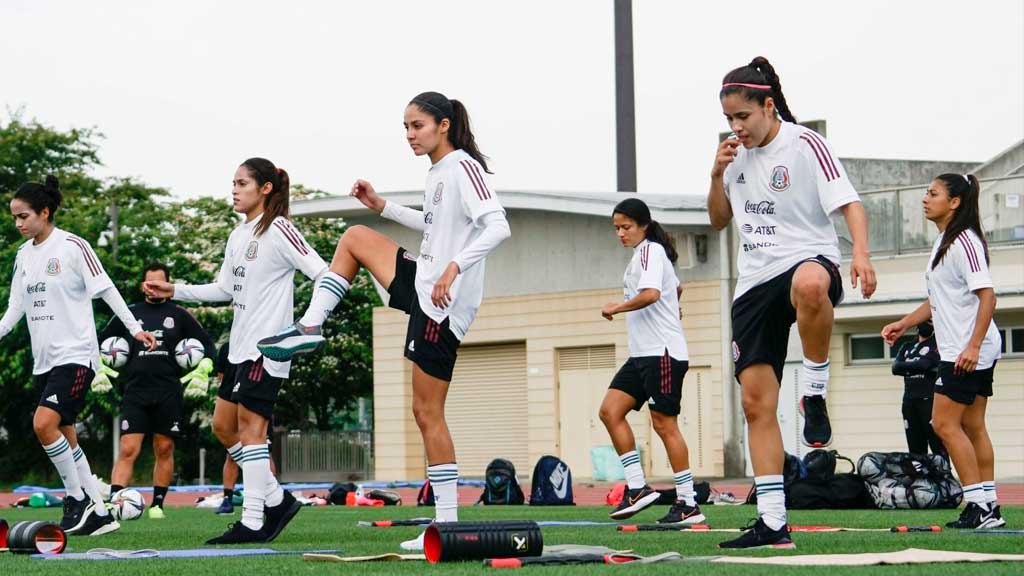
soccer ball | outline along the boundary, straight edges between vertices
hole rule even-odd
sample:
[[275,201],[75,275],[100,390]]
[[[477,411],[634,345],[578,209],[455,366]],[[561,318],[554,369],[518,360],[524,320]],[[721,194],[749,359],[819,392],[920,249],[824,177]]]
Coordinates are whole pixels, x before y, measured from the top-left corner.
[[196,367],[205,356],[205,348],[199,340],[192,338],[187,338],[178,342],[174,351],[176,361],[181,368],[186,370],[190,370]]
[[130,353],[130,347],[128,342],[122,337],[113,336],[104,340],[100,346],[100,355],[103,362],[108,366],[115,369],[123,367],[128,361]]
[[140,518],[145,508],[145,502],[141,493],[134,489],[127,488],[114,493],[111,498],[112,512],[115,519],[120,520],[132,520]]

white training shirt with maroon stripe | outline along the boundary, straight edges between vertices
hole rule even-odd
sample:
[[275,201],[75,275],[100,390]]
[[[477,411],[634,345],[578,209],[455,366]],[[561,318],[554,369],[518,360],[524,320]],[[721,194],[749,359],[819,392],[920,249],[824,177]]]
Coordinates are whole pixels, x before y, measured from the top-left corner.
[[[975,291],[994,287],[982,243],[972,230],[962,231],[947,250],[938,266],[933,269],[931,265],[945,235],[940,233],[933,246],[925,273],[929,300],[940,357],[943,362],[955,362],[956,358],[967,346],[976,323],[979,301]],[[981,370],[989,368],[1000,358],[1000,337],[996,324],[991,320],[982,343],[976,369]]]
[[[261,217],[257,217],[249,222],[243,222],[233,230],[228,240],[222,265],[215,284],[222,293],[218,298],[210,298],[209,286],[175,285],[175,300],[211,300],[232,301],[233,318],[229,341],[229,363],[240,364],[249,360],[257,360],[261,355],[257,348],[257,341],[276,334],[294,322],[294,275],[297,270],[314,280],[328,266],[290,221],[283,217],[277,217],[261,235],[257,236],[254,231]],[[290,362],[279,362],[264,358],[264,368],[270,375],[281,378],[288,378]]]
[[736,158],[727,168],[724,175],[725,191],[730,200],[735,224],[740,238],[738,263],[739,275],[734,300],[752,288],[776,277],[801,261],[821,254],[839,266],[841,257],[837,236],[829,216],[836,210],[859,199],[842,166],[826,141],[814,131],[792,123],[782,122],[777,136],[766,146],[750,149],[740,146]]
[[96,369],[99,363],[97,338],[92,299],[113,285],[92,248],[84,239],[55,227],[45,241],[38,245],[29,240],[20,247],[16,257],[9,304],[13,310],[19,305],[24,312],[29,330],[34,361],[33,374],[43,374],[58,366],[66,364],[78,364]]
[[491,212],[505,212],[489,182],[489,176],[477,161],[461,149],[449,153],[429,169],[423,203],[423,215],[425,224],[415,278],[415,287],[420,307],[426,315],[439,324],[449,317],[451,330],[461,342],[470,326],[482,301],[485,267],[485,261],[480,261],[458,275],[449,290],[453,303],[446,309],[435,307],[431,299],[433,288],[450,262],[482,233],[481,218]]
[[679,284],[672,262],[668,258],[662,245],[645,239],[638,244],[624,274],[624,300],[629,301],[645,289],[652,288],[660,291],[660,299],[641,309],[626,312],[630,357],[664,356],[666,349],[671,357],[678,361],[688,361],[688,350],[680,319],[680,310],[677,291]]

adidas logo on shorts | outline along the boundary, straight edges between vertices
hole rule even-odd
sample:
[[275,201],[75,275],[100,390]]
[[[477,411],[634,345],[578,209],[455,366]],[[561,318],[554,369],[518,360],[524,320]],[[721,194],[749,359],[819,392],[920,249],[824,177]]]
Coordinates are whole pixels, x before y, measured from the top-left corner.
[[414,340],[410,340],[407,349],[411,352],[415,352]]
[[54,404],[59,404],[56,394],[53,394],[46,398],[46,402],[50,402]]
[[171,432],[180,432],[178,423],[176,421],[170,429]]

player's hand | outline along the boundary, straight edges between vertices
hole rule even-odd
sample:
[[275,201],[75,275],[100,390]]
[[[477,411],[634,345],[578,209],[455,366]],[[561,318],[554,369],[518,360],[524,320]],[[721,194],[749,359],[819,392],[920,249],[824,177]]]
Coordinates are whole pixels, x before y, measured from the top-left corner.
[[980,353],[980,345],[969,344],[957,357],[954,364],[954,374],[968,374],[974,372],[977,366]]
[[881,336],[886,343],[891,346],[908,330],[902,319],[900,320],[889,324],[884,327],[881,332]]
[[180,379],[181,383],[186,385],[184,391],[184,396],[188,398],[194,398],[205,397],[208,392],[210,379],[210,375],[213,369],[213,362],[208,358],[203,358],[197,366],[197,367]]
[[870,261],[870,257],[866,254],[860,254],[853,257],[851,268],[851,288],[856,289],[859,281],[862,295],[865,299],[869,299],[875,291],[877,286],[877,282],[876,275]]
[[155,337],[152,333],[145,331],[141,331],[134,336],[134,339],[142,343],[146,346],[147,350],[151,352],[155,349],[157,345],[157,341]]
[[618,303],[607,303],[602,307],[601,314],[605,319],[611,321],[617,312]]
[[157,280],[151,280],[143,282],[143,290],[146,295],[155,298],[173,298],[174,294],[174,285],[169,282]]
[[434,306],[445,310],[451,303],[450,289],[460,271],[458,265],[454,262],[450,262],[432,290],[431,299]]
[[719,178],[723,176],[727,166],[734,161],[738,153],[738,148],[740,141],[734,137],[730,137],[723,141],[718,147],[714,165],[711,174],[713,178]]
[[90,387],[93,392],[101,394],[109,393],[112,389],[112,384],[109,378],[117,378],[120,374],[102,362],[99,364],[99,369],[91,383]]
[[364,206],[380,214],[385,207],[386,201],[378,195],[370,182],[359,179],[353,184],[350,195],[357,198]]

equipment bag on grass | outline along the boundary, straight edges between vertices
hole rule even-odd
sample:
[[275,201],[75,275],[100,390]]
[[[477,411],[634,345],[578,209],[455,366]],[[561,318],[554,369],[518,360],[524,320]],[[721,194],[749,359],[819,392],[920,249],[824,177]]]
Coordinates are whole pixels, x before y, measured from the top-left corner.
[[567,465],[561,460],[555,456],[547,455],[540,458],[534,467],[531,482],[531,495],[529,504],[533,506],[542,505],[575,505],[572,488],[571,473]]
[[426,480],[419,490],[417,497],[417,506],[435,506],[435,495],[429,480]]
[[525,503],[525,497],[519,484],[514,466],[510,461],[497,457],[488,464],[485,474],[485,488],[478,501],[485,505],[520,505]]
[[901,452],[870,452],[863,455],[857,463],[857,470],[866,482],[877,508],[891,509],[956,508],[962,500],[962,486],[953,476],[950,464],[942,455],[920,455]]

